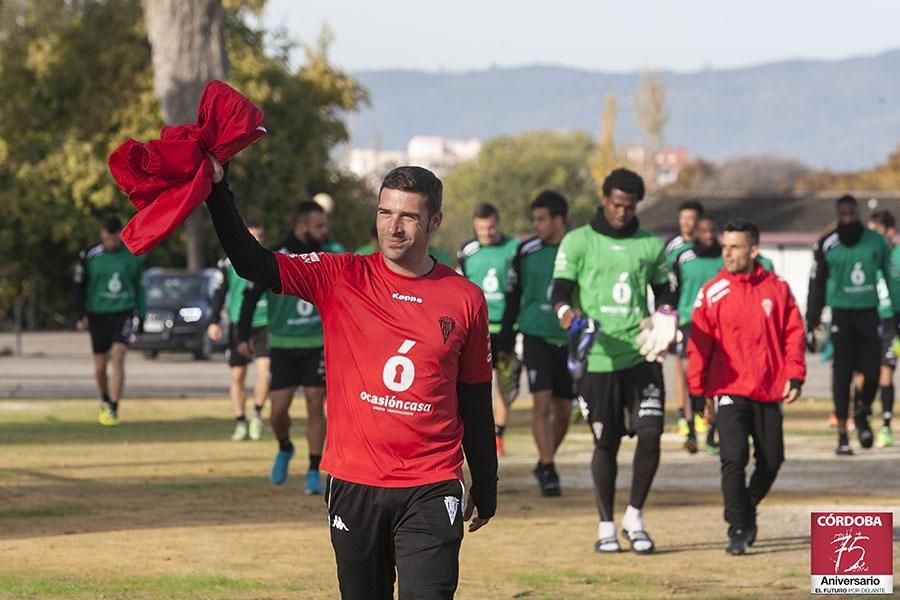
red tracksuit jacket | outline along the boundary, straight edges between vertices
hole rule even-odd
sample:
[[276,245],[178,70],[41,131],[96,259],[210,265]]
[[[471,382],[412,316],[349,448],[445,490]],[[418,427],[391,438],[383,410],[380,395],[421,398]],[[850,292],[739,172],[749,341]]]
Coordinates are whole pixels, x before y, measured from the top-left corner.
[[108,166],[115,181],[138,211],[121,233],[120,238],[135,256],[148,251],[178,227],[211,192],[212,172],[206,153],[212,154],[222,164],[267,133],[262,126],[263,112],[246,98],[223,82],[213,80],[208,83],[201,98],[196,122],[173,127],[163,126],[159,139],[144,143],[129,138],[108,157]]
[[763,402],[776,402],[781,400],[786,380],[795,379],[806,380],[804,326],[793,296],[787,283],[756,262],[751,274],[730,274],[723,268],[718,275],[704,285],[698,295],[692,315],[692,322],[688,346],[688,381],[691,394],[707,396],[735,395]]

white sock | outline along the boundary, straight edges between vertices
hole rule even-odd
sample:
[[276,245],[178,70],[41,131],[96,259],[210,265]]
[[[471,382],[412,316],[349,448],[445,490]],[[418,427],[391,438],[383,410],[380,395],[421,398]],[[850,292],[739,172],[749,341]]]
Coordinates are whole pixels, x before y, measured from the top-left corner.
[[616,538],[616,527],[614,521],[600,521],[598,528],[598,539]]
[[644,531],[644,526],[640,510],[629,505],[626,510],[622,520],[622,528],[628,531]]

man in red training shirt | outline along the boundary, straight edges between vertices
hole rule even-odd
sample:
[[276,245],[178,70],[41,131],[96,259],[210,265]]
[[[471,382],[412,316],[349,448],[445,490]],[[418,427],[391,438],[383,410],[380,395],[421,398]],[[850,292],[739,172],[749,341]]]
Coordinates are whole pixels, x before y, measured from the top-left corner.
[[[433,173],[420,167],[399,167],[388,173],[382,184],[376,216],[380,252],[365,256],[311,252],[292,256],[264,249],[245,228],[220,167],[212,158],[215,184],[207,204],[221,244],[240,277],[268,286],[274,293],[295,295],[315,305],[322,318],[328,379],[328,432],[321,468],[330,474],[324,493],[342,598],[392,598],[396,571],[400,598],[453,598],[458,580],[458,555],[463,532],[462,522],[478,509],[468,531],[480,529],[495,514],[497,469],[491,401],[491,359],[486,302],[482,290],[428,255],[428,242],[441,224],[442,183]],[[472,475],[469,502],[464,502],[463,451]]]
[[[725,228],[722,243],[724,269],[700,289],[692,315],[692,327],[688,344],[688,380],[690,393],[712,398],[719,429],[722,485],[729,539],[726,552],[735,555],[744,554],[757,537],[756,507],[772,486],[784,457],[782,402],[790,403],[798,399],[805,376],[805,358],[804,325],[789,286],[785,281],[762,267],[758,261],[759,230],[753,222],[732,220]],[[748,435],[752,438],[756,465],[748,486],[744,472],[749,460]]]

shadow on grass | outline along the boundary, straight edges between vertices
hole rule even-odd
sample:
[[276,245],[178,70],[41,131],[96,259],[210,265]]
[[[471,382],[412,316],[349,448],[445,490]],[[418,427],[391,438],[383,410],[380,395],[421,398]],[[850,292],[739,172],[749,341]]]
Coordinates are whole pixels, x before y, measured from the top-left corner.
[[[11,446],[85,444],[157,443],[227,441],[234,427],[234,420],[229,418],[193,417],[177,420],[141,420],[129,421],[126,416],[119,427],[103,427],[92,421],[66,421],[50,416],[41,421],[0,423],[0,446]],[[295,436],[301,435],[306,425],[306,418],[293,417],[292,431]]]

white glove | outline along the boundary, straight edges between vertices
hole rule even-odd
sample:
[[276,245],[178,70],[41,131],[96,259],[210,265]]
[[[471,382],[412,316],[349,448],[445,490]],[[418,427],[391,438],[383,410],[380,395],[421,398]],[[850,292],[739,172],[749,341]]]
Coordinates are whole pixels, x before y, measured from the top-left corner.
[[650,319],[645,319],[641,324],[641,331],[635,340],[641,345],[639,352],[649,362],[661,362],[670,345],[674,342],[683,340],[683,336],[678,327],[678,317],[677,312],[670,309],[661,308],[656,311]]

